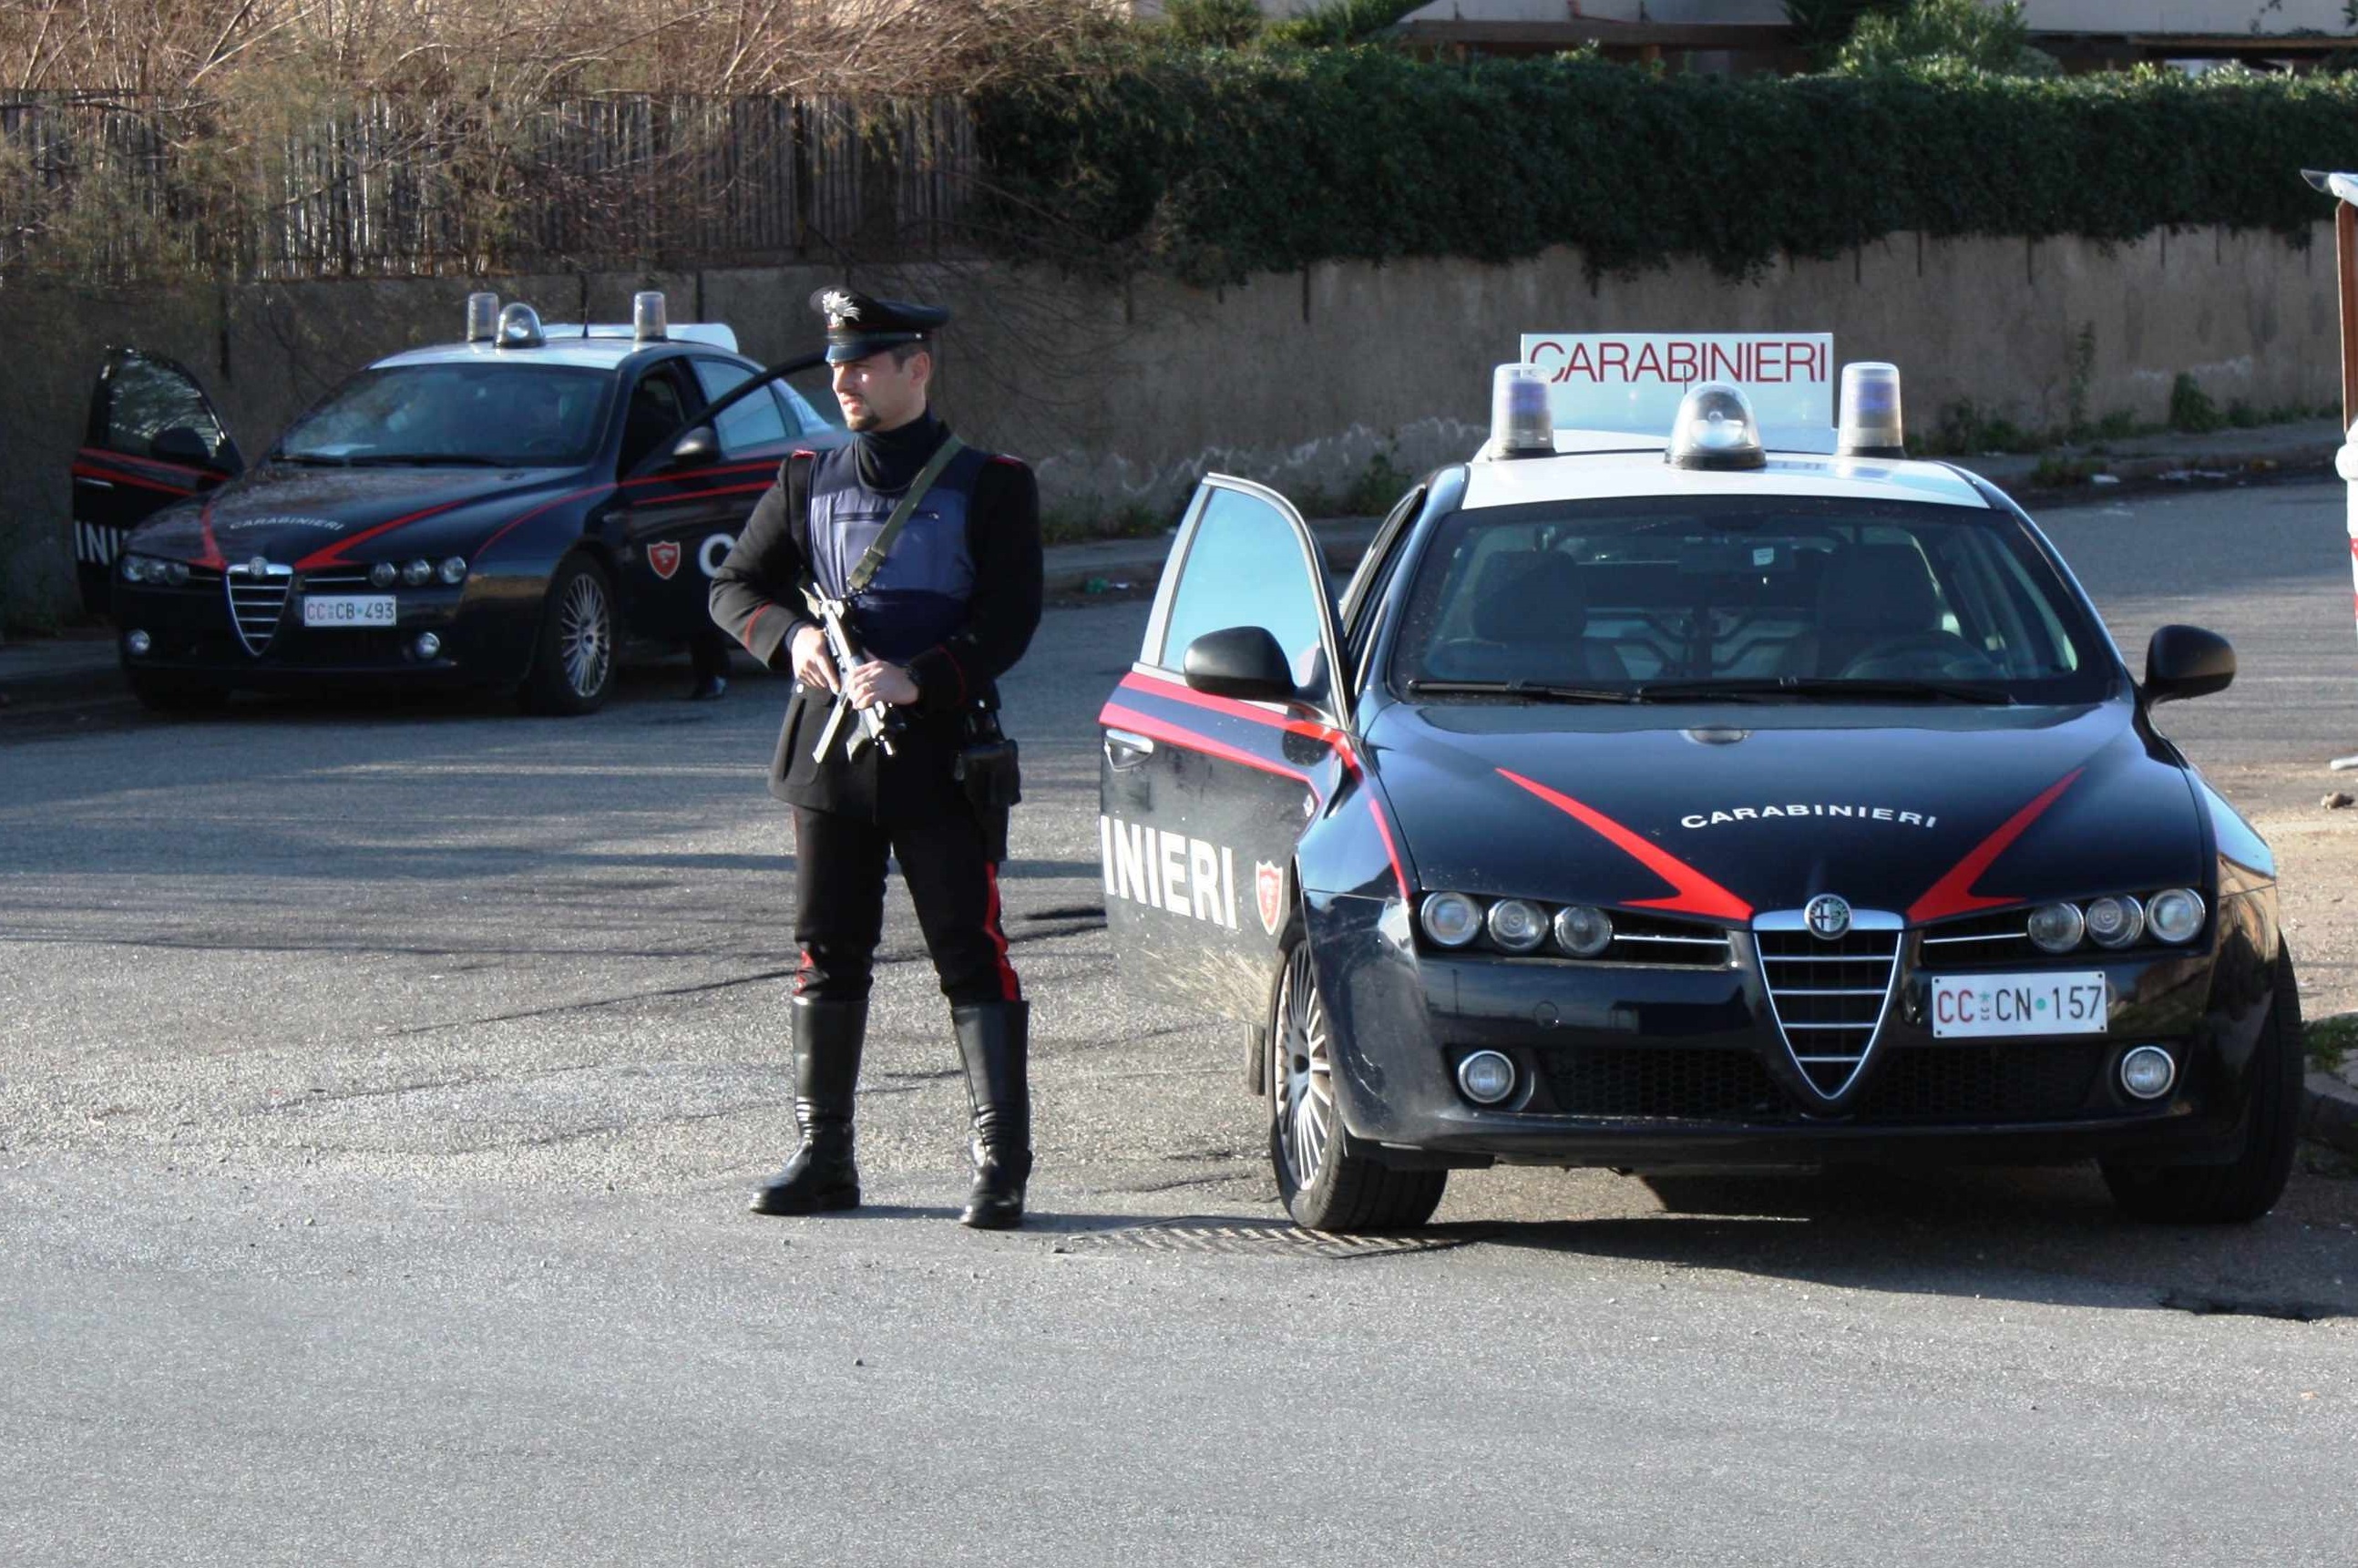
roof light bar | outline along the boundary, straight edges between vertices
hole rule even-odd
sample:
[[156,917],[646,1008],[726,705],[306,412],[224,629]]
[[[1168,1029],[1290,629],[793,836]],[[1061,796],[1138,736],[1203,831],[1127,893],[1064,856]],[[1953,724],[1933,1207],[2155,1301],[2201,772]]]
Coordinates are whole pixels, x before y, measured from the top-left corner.
[[492,341],[496,335],[500,313],[500,302],[496,292],[473,292],[466,297],[466,342],[471,343]]
[[1702,470],[1749,470],[1766,467],[1766,455],[1750,401],[1739,387],[1725,382],[1703,382],[1690,388],[1680,404],[1666,452],[1666,460],[1676,467]]
[[661,291],[639,291],[633,296],[633,329],[634,340],[642,342],[665,341],[667,335],[666,297]]
[[1843,457],[1895,459],[1906,457],[1898,369],[1892,363],[1875,362],[1846,363],[1842,370],[1836,452]]
[[1553,455],[1555,449],[1548,385],[1541,371],[1532,364],[1507,363],[1494,369],[1490,456],[1500,459]]

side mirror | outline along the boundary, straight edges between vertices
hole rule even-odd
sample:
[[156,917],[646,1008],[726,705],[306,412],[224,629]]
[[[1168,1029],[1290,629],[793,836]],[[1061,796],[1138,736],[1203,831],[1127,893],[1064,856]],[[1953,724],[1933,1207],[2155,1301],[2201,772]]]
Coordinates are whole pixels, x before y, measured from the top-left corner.
[[159,432],[149,440],[150,455],[158,460],[215,471],[223,471],[211,447],[194,427],[174,426]]
[[2145,693],[2148,704],[2203,696],[2224,689],[2232,681],[2236,670],[2235,655],[2226,640],[2201,628],[2172,623],[2155,630],[2148,645]]
[[719,454],[716,433],[709,425],[699,425],[689,429],[676,441],[671,449],[672,465],[685,467],[695,466],[718,460]]
[[1212,695],[1245,700],[1286,701],[1298,696],[1288,659],[1273,635],[1261,626],[1240,626],[1207,633],[1190,642],[1184,654],[1182,674],[1188,687]]

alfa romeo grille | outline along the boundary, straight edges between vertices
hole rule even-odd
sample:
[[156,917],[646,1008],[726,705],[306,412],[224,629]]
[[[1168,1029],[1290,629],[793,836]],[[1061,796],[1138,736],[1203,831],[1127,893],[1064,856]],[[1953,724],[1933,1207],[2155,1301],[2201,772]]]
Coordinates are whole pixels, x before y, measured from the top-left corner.
[[229,566],[223,577],[233,625],[248,654],[259,656],[271,643],[284,611],[292,583],[292,568],[287,566],[258,559]]
[[1871,1053],[1895,983],[1903,931],[1900,916],[1881,912],[1854,911],[1847,933],[1829,940],[1812,933],[1800,911],[1765,914],[1756,918],[1755,933],[1768,993],[1785,1044],[1806,1081],[1829,1101],[1838,1098],[1852,1083]]

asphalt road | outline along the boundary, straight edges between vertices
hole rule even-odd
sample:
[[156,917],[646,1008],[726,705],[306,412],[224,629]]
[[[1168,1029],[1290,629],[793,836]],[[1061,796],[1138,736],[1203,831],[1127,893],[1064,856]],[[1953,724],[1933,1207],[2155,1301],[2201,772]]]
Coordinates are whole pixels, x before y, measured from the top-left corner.
[[[760,788],[781,690],[747,680],[719,707],[676,703],[671,674],[646,674],[590,720],[523,720],[500,707],[243,705],[226,721],[156,723],[117,708],[0,721],[0,1560],[8,1563],[2349,1563],[2358,1433],[2358,1182],[2314,1160],[2267,1221],[2229,1232],[2129,1227],[2088,1171],[1660,1179],[1524,1171],[1457,1176],[1429,1244],[1325,1250],[1281,1225],[1235,1038],[1122,994],[1096,915],[1094,710],[1134,647],[1143,607],[1054,611],[1010,696],[1028,768],[1007,888],[1017,958],[1038,1001],[1039,1223],[1011,1237],[960,1230],[962,1085],[911,916],[896,893],[863,1090],[865,1213],[802,1222],[752,1219],[741,1199],[793,1141],[780,1030],[791,953],[784,819]],[[2358,692],[2338,485],[2141,499],[2055,514],[2050,525],[2132,652],[2162,620],[2199,620],[2236,639],[2244,671],[2229,694],[2165,712],[2169,728],[2277,839],[2313,1011],[2358,1006],[2350,916],[2358,812],[2320,813],[2326,756],[2358,750]]]

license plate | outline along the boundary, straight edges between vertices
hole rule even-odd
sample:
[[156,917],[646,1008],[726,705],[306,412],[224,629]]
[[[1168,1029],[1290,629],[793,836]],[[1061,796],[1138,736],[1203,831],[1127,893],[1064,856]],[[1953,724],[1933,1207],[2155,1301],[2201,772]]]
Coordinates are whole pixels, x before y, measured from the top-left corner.
[[396,599],[394,594],[373,595],[306,596],[303,601],[303,625],[313,628],[350,628],[391,627],[396,624]]
[[2100,1034],[2108,1031],[2109,989],[2103,970],[1935,977],[1929,981],[1932,1032],[1936,1038]]

